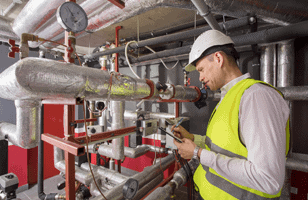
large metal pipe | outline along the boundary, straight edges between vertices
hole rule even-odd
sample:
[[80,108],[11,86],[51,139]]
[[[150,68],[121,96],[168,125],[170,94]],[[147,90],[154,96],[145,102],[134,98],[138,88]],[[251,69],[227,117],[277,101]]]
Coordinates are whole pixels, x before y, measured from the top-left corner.
[[265,46],[261,48],[261,59],[260,57],[261,63],[259,64],[261,64],[260,68],[261,80],[274,86],[276,86],[274,73],[276,66],[276,45],[274,44],[270,44],[272,45]]
[[14,32],[11,26],[10,22],[6,17],[0,16],[0,41],[4,42],[8,42],[10,38],[11,39],[16,41],[16,44],[19,44],[20,40],[20,39]]
[[199,13],[207,22],[212,29],[221,31],[221,29],[215,18],[213,16],[208,5],[202,0],[191,0],[197,9]]
[[[290,40],[278,44],[278,59],[277,86],[280,87],[284,87],[293,86],[294,82],[295,57],[294,40]],[[285,200],[290,199],[291,191],[291,171],[286,168],[286,172],[284,184],[282,191],[281,198],[279,199]],[[292,132],[292,121],[293,103],[289,101],[290,111],[290,153],[292,153],[293,143]]]
[[[164,113],[145,112],[142,112],[142,113],[145,117],[146,119],[150,118],[155,119],[165,119],[174,118],[174,114]],[[138,118],[138,114],[140,114],[140,113],[135,111],[125,110],[124,114],[124,118],[127,120],[136,120]]]
[[[163,171],[167,169],[169,167],[174,163],[174,155],[169,155],[161,159],[161,163],[159,162],[154,165],[147,167],[141,172],[132,176],[131,178],[133,178],[137,180],[139,184],[139,188],[143,187],[154,179],[154,178],[163,173]],[[107,199],[112,199],[116,200],[119,199],[123,199],[123,187],[125,183],[121,183],[112,189],[108,191],[104,194]],[[92,199],[94,200],[101,200],[105,199],[100,195],[94,198]]]
[[[127,48],[130,49],[136,49],[137,47],[141,47],[155,45],[161,43],[165,43],[182,40],[195,37],[206,31],[212,29],[209,27],[203,27],[195,29],[181,32],[163,36],[158,37],[141,41],[137,43],[133,43]],[[228,21],[225,23],[219,23],[220,27],[223,28],[228,29],[241,27],[249,24],[249,19],[248,17],[244,17],[239,19]],[[124,52],[125,48],[125,46],[121,46],[113,49],[111,49],[104,51],[86,55],[83,57],[86,59],[91,59],[105,55],[111,55],[109,54]],[[157,58],[158,56],[154,55],[149,56],[147,57],[143,57],[142,59],[138,59],[134,62],[138,62],[148,60],[152,58]],[[187,50],[189,54],[190,49],[182,49],[184,50],[177,49],[177,54],[180,53],[185,53]],[[158,52],[158,53],[159,57],[163,56],[167,53],[166,52],[162,53]],[[172,53],[170,50],[168,53]]]
[[[48,59],[30,58],[26,58],[19,61],[0,74],[0,97],[6,99],[14,100],[19,99],[66,99],[85,98],[89,100],[107,99],[110,85],[110,74],[106,71],[78,66],[73,64],[60,62]],[[139,100],[150,95],[151,89],[144,79],[135,79],[128,76],[117,74],[112,75],[112,83],[110,99],[115,100]]]
[[[117,160],[120,160],[124,158],[124,137],[120,137],[122,138],[113,139],[112,141],[112,145],[101,145],[98,150],[98,154],[106,156]],[[111,101],[110,104],[110,109],[112,120],[111,126],[111,130],[115,130],[120,129],[125,127],[124,120],[124,116],[125,102],[121,101]]]
[[215,0],[204,0],[211,9],[212,13],[218,13],[222,15],[237,17],[244,16],[254,13],[258,17],[267,22],[282,25],[286,25],[299,22],[308,19],[308,13],[306,8],[308,7],[308,1],[303,1],[295,3],[292,1],[284,1],[274,0],[270,1],[264,0],[256,0],[252,1],[248,0],[235,0],[231,1],[227,0],[223,0],[219,1]]
[[[184,185],[187,182],[188,178],[186,173],[184,169],[182,167],[181,169],[177,171],[174,175],[172,180],[167,184],[163,187],[160,187],[153,191],[150,195],[145,198],[145,200],[155,200],[159,199],[162,200],[166,200],[170,198],[170,195],[174,194],[174,190],[179,187]],[[199,164],[199,162],[194,159],[193,159],[188,162],[188,163],[192,171],[194,172],[197,168]]]
[[0,135],[4,135],[11,142],[15,145],[27,149],[33,148],[38,145],[40,138],[40,131],[41,109],[41,102],[33,100],[15,100],[16,112],[16,125],[4,122],[0,122]]
[[[284,99],[288,101],[307,101],[308,99],[308,86],[292,86],[288,87],[277,87],[278,90],[281,91],[284,96]],[[220,99],[220,92],[218,91],[208,91],[208,96],[207,100],[210,101],[219,101]]]
[[[290,25],[285,27],[281,27],[269,29],[247,34],[236,36],[231,37],[235,44],[235,46],[243,46],[247,45],[269,43],[296,38],[308,36],[308,21],[304,21],[299,23]],[[176,41],[192,37],[197,36],[205,31],[200,29],[196,29],[168,35],[141,41],[137,43],[132,43],[129,48],[134,49],[138,47],[150,46],[155,44]],[[119,53],[124,51],[126,47],[122,46],[117,48],[98,53],[90,54],[84,56],[85,59],[93,59],[93,58],[114,53]],[[189,53],[188,47],[182,47],[185,49],[175,49],[182,53]],[[173,55],[171,51],[166,53],[166,51],[161,53],[163,57],[169,54]],[[149,57],[158,58],[153,55],[147,56]]]
[[307,174],[308,170],[308,161],[304,160],[301,160],[293,158],[287,158],[286,165],[287,169],[299,171],[306,172]]

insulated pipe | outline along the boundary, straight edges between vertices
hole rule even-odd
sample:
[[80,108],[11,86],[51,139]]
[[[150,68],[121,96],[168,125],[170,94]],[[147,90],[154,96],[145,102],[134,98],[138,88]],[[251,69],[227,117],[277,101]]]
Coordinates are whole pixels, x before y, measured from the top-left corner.
[[299,171],[306,172],[307,174],[308,170],[308,161],[302,160],[291,158],[287,158],[286,165],[287,169]]
[[[285,41],[282,43],[278,44],[278,61],[277,86],[280,87],[284,87],[293,86],[294,82],[295,57],[294,40],[288,40],[290,41]],[[291,171],[286,168],[286,172],[285,179],[280,199],[285,200],[290,199],[291,191]],[[293,103],[289,101],[290,111],[290,151],[289,149],[290,155],[292,152],[293,145],[292,130],[292,121]]]
[[10,142],[17,146],[21,147],[25,149],[30,149],[35,147],[39,144],[40,138],[41,126],[40,122],[41,118],[41,102],[33,100],[15,100],[16,114],[16,125],[4,122],[0,122],[0,135],[5,135]]
[[[211,29],[211,28],[207,26],[208,27],[203,27],[195,29],[172,34],[158,37],[141,41],[137,43],[133,43],[127,48],[130,49],[135,49],[139,47],[141,47],[155,45],[162,43],[166,43],[176,41],[182,40],[195,37],[198,36],[204,32]],[[250,18],[247,17],[243,18],[227,21],[224,26],[223,23],[219,23],[220,27],[236,28],[244,26],[249,24],[249,19]],[[125,46],[121,46],[116,48],[107,50],[103,52],[99,52],[91,54],[86,55],[85,54],[84,59],[92,59],[105,55],[111,55],[109,54],[124,52],[125,48]],[[179,51],[181,50],[176,50]],[[153,57],[156,58],[158,57]]]
[[202,0],[191,0],[197,9],[200,15],[206,20],[208,24],[213,30],[217,30],[221,31],[221,29],[218,23],[210,11],[210,9],[206,3]]
[[14,32],[11,26],[10,22],[6,17],[0,16],[0,41],[5,42],[9,42],[9,39],[15,40],[16,42],[16,44],[18,44],[20,43],[20,39]]
[[[308,99],[308,86],[292,86],[288,87],[277,87],[278,90],[281,91],[284,96],[284,99],[288,101],[307,101]],[[219,101],[220,99],[220,92],[218,91],[213,91],[207,90],[208,94],[208,95],[207,101]]]
[[[184,185],[187,182],[188,178],[185,171],[182,166],[182,168],[175,173],[172,180],[167,184],[163,187],[160,187],[153,191],[150,195],[145,198],[145,200],[155,200],[159,199],[162,200],[166,200],[170,198],[170,195],[174,194],[174,190],[179,187]],[[199,164],[199,162],[194,159],[193,159],[188,162],[188,163],[192,171],[194,172],[197,168]]]
[[137,191],[136,195],[134,196],[133,200],[139,200],[154,188],[160,183],[163,181],[164,175],[161,173],[150,182]]
[[260,78],[261,80],[274,86],[276,85],[275,81],[274,81],[276,77],[274,76],[274,72],[277,65],[276,64],[276,45],[274,44],[270,44],[272,45],[265,46],[261,48],[261,56],[260,61],[261,59],[260,73],[261,77]]
[[294,24],[284,27],[281,27],[269,29],[264,30],[247,34],[236,36],[231,37],[235,44],[235,46],[241,46],[253,44],[257,44],[270,43],[279,41],[292,39],[302,37],[304,37],[308,35],[308,21],[298,23]]
[[[141,188],[150,182],[156,177],[161,174],[174,163],[174,155],[169,155],[161,159],[161,163],[159,162],[158,162],[154,165],[147,167],[141,172],[130,177],[137,180],[139,184],[139,188]],[[112,189],[108,191],[104,194],[107,199],[112,199],[116,200],[119,199],[123,199],[123,187],[125,183],[121,183]],[[101,200],[105,199],[101,196],[96,196],[98,197],[93,198],[93,200]]]
[[[142,113],[145,117],[146,118],[161,119],[165,119],[174,118],[174,114],[164,113],[145,112],[142,112]],[[135,111],[125,110],[124,114],[124,118],[127,120],[136,120],[138,118],[138,114],[141,114]]]
[[[0,97],[6,99],[14,100],[19,99],[68,99],[85,98],[88,100],[95,100],[106,99],[108,98],[110,78],[110,74],[103,70],[89,68],[78,66],[73,64],[60,62],[48,59],[30,58],[26,58],[17,62],[0,74]],[[132,78],[128,76],[116,73],[112,77],[112,83],[110,99],[113,100],[138,100],[147,97],[151,94],[151,89],[145,80]],[[153,96],[158,92],[155,87]]]

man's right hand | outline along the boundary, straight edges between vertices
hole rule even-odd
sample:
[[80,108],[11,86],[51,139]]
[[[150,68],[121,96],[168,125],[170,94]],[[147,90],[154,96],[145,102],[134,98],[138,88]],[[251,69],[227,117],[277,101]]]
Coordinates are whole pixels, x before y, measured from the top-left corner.
[[181,139],[186,138],[191,140],[194,141],[194,135],[190,133],[185,129],[181,126],[175,127],[177,125],[173,125],[171,129],[172,132],[174,129],[174,134],[175,136],[180,138]]

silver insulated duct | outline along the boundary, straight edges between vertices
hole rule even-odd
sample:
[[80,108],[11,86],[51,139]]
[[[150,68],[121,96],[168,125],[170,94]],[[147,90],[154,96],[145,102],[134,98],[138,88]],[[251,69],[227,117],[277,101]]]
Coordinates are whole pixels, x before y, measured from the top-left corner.
[[16,43],[19,43],[20,41],[19,37],[15,34],[11,26],[10,22],[6,17],[0,16],[0,41],[4,42],[8,42],[10,38],[11,39],[16,41]]
[[119,74],[114,74],[111,82],[110,75],[107,71],[78,66],[73,64],[65,63],[47,59],[31,58],[26,58],[17,62],[0,74],[0,97],[6,99],[12,100],[23,99],[74,99],[78,97],[93,100],[106,99],[108,96],[110,83],[112,83],[110,99],[115,100],[139,100],[150,95],[151,90],[145,80],[131,78],[131,77]]
[[[186,9],[194,9],[194,7],[189,0],[176,0],[178,1],[170,0],[125,0],[125,9],[121,9],[106,0],[88,0],[79,5],[84,9],[88,16],[89,20],[87,31],[94,32],[135,16],[158,7],[174,7]],[[57,9],[65,0],[30,0],[15,20],[13,25],[13,29],[17,35],[21,35],[23,33],[30,33],[38,35],[39,37],[56,41],[63,42],[64,36],[64,29],[56,22],[55,13]],[[39,46],[42,43],[33,42],[29,42],[29,46],[34,48]],[[88,33],[84,31],[76,35],[77,38],[88,34]]]
[[29,100],[15,100],[16,112],[16,125],[4,122],[0,122],[0,135],[2,139],[4,135],[10,142],[11,142],[15,145],[27,149],[33,148],[38,145],[40,138],[41,124],[40,126],[41,116],[41,104],[39,101]]

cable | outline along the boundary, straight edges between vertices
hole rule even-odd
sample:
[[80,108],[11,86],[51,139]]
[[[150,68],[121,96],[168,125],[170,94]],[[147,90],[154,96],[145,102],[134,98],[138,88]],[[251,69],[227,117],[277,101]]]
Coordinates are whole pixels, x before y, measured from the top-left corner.
[[[137,43],[138,45],[138,42],[136,41],[131,41],[127,43],[125,47],[125,57],[129,67],[135,76],[139,79],[141,78],[135,73],[135,72],[132,68],[132,67],[129,61],[128,56],[127,50],[129,45],[132,43]],[[166,65],[164,61],[160,58],[160,60],[164,66],[167,70],[171,70],[175,68],[179,62],[179,60],[177,60],[177,61],[173,67],[169,68]],[[156,54],[156,52],[154,50],[147,46],[144,46],[148,49],[153,53]]]
[[86,132],[85,130],[86,136],[86,142],[87,156],[89,167],[91,173],[93,178],[93,180],[96,186],[100,193],[104,198],[104,199],[108,200],[107,199],[101,191],[95,179],[92,169],[89,156],[88,145],[89,140],[87,131],[86,116],[85,107],[86,107],[84,103],[83,105],[83,106],[84,122],[85,128]]

